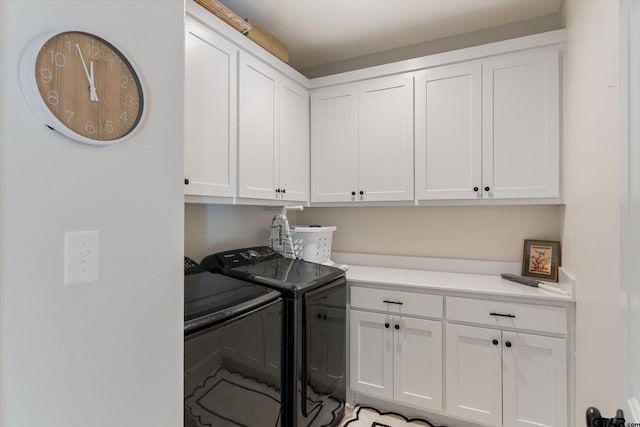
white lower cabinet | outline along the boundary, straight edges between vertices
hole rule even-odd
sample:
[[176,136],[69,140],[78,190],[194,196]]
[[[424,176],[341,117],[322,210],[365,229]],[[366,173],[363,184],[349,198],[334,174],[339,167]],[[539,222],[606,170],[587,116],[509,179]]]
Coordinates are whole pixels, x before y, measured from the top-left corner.
[[446,376],[447,396],[446,412],[451,415],[476,421],[488,425],[500,426],[502,422],[502,387],[501,358],[499,345],[494,345],[493,341],[499,342],[500,331],[452,324],[446,324]]
[[[567,416],[568,389],[567,384],[567,339],[563,337],[549,336],[513,331],[504,329],[525,328],[549,334],[564,335],[567,331],[567,313],[564,307],[527,304],[453,297],[447,297],[446,352],[446,413],[490,426],[519,427],[562,427],[568,425]],[[452,323],[449,321],[483,324],[490,327],[483,327]],[[546,321],[555,318],[553,323]]]
[[[460,297],[452,295],[433,295],[422,292],[396,291],[393,286],[374,288],[352,285],[350,320],[350,387],[354,393],[391,401],[465,420],[484,426],[521,427],[565,427],[570,425],[569,412],[568,378],[569,306],[540,304]],[[443,298],[446,303],[446,314],[443,310]]]
[[549,337],[454,324],[446,324],[446,343],[447,365],[446,369],[447,401],[446,410],[448,414],[493,426],[523,427],[528,426],[564,426],[567,422],[566,403],[567,399],[566,340],[562,338]]
[[545,426],[552,426],[556,427],[567,425],[567,377],[566,354],[566,339],[511,332],[502,332],[502,337],[505,345],[502,352],[503,362],[503,425],[516,427]]
[[[350,365],[351,369],[350,384],[351,390],[373,396],[396,401],[439,412],[442,410],[442,322],[438,320],[431,320],[390,313],[377,313],[351,309],[350,316]],[[387,304],[393,308],[397,307],[399,298],[393,298]],[[371,291],[374,295],[378,290],[359,288],[360,290]],[[398,295],[412,296],[405,292],[397,292]],[[354,301],[352,291],[352,305],[359,303]]]

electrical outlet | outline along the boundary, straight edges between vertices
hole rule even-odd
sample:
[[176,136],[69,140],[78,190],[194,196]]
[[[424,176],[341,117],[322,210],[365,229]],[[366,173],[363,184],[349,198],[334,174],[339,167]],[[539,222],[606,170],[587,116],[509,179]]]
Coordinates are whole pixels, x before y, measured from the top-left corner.
[[65,232],[65,285],[68,285],[93,282],[99,280],[99,231],[89,231]]

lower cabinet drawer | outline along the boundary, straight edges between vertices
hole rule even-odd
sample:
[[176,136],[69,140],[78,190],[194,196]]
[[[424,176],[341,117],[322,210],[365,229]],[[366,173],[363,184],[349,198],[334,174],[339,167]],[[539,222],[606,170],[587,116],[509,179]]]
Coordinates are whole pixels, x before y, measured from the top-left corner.
[[372,310],[408,315],[438,318],[442,318],[443,312],[443,297],[439,295],[433,295],[415,292],[411,292],[383,289],[367,288],[363,287],[353,286],[351,289],[351,307]]
[[526,304],[455,297],[446,297],[446,317],[448,321],[459,321],[501,327],[506,327],[562,334],[567,334],[567,313],[564,307],[549,306]]

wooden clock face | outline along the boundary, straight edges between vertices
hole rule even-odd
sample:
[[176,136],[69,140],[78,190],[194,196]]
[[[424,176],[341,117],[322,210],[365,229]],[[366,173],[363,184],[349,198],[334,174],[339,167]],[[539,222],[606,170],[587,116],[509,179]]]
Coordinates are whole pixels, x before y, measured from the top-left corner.
[[46,41],[37,54],[35,65],[35,77],[39,94],[49,111],[57,118],[60,123],[71,131],[96,143],[109,143],[122,138],[134,130],[140,121],[143,110],[143,94],[140,81],[132,66],[122,53],[106,41],[94,35],[83,32],[72,31],[58,34]]

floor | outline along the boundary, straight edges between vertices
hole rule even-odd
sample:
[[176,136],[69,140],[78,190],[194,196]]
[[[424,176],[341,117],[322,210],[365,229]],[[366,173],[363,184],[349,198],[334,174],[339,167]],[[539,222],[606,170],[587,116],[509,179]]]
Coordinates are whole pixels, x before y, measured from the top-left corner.
[[345,409],[345,413],[343,418],[340,424],[341,427],[347,419],[348,419],[352,416],[354,409],[354,408],[350,406],[346,406]]

